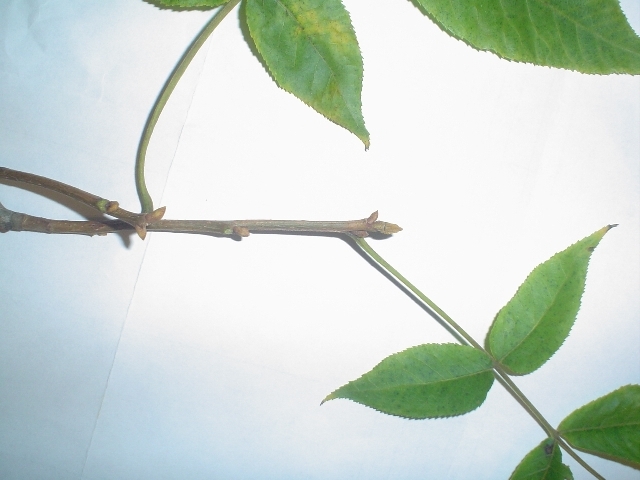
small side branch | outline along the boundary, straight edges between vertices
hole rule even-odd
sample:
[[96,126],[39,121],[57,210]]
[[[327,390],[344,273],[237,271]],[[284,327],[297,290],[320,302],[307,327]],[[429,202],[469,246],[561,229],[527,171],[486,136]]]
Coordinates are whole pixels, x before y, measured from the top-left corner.
[[[3,179],[25,184],[37,186],[63,195],[73,200],[83,204],[100,212],[121,220],[135,229],[138,235],[143,239],[145,238],[147,225],[159,220],[163,217],[165,210],[164,206],[150,213],[144,214],[137,214],[120,208],[118,202],[111,201],[58,181],[30,173],[13,170],[5,167],[0,167],[0,179]],[[43,223],[29,220],[27,224]],[[74,232],[63,232],[66,233],[76,233]],[[29,217],[33,219],[39,217]],[[49,233],[58,233],[56,232],[46,232]]]

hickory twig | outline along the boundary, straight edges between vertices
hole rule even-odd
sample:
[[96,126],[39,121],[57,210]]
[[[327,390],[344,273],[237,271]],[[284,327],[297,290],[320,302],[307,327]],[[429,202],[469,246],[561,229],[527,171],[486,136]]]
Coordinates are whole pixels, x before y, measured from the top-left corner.
[[377,211],[365,219],[346,221],[267,220],[162,220],[165,206],[147,214],[136,214],[120,208],[117,202],[108,200],[60,182],[44,177],[0,167],[0,178],[24,184],[35,185],[63,195],[120,220],[98,220],[76,221],[47,219],[9,210],[0,203],[0,232],[23,231],[57,234],[105,235],[109,233],[129,231],[133,229],[143,238],[147,231],[247,237],[251,232],[272,233],[322,233],[349,234],[358,237],[365,237],[372,233],[388,235],[402,231],[400,227],[395,224],[379,221]]

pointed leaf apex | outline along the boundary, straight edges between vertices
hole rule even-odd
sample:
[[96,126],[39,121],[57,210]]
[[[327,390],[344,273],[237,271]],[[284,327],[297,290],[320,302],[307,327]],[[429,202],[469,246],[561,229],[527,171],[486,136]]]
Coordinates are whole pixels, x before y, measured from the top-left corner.
[[321,406],[328,401],[332,400],[336,398],[336,397],[334,394],[337,392],[332,392],[332,393],[328,395],[321,401],[320,406]]

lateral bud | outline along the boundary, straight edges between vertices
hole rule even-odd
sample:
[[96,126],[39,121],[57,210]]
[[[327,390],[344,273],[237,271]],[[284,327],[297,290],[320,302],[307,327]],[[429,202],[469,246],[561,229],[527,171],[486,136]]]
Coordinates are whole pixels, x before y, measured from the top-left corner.
[[133,225],[139,237],[143,240],[146,238],[146,232],[147,234],[146,227],[138,225]]
[[234,226],[232,230],[234,234],[239,236],[242,237],[247,237],[251,234],[248,228],[243,226]]
[[106,213],[107,211],[107,206],[111,203],[109,200],[105,199],[101,199],[96,202],[95,207],[102,213]]
[[105,212],[108,213],[112,213],[119,209],[119,203],[116,201],[110,201],[106,204],[105,208]]
[[156,222],[162,219],[166,211],[166,207],[164,206],[157,209],[152,212],[145,215],[145,220],[147,224],[151,224]]
[[375,223],[373,222],[376,222],[378,218],[378,212],[377,210],[371,214],[367,219],[366,221],[367,225],[371,225]]

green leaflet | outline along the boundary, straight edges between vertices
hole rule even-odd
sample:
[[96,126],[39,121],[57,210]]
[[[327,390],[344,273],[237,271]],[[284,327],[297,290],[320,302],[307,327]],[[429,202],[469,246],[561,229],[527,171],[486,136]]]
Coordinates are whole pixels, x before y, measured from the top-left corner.
[[573,412],[562,421],[557,430],[570,445],[579,450],[627,465],[640,470],[640,385],[627,385],[587,404]]
[[278,85],[294,95],[332,121],[354,133],[369,148],[369,134],[365,127],[361,109],[361,95],[363,72],[363,64],[357,40],[347,11],[339,0],[246,0],[246,19],[252,39]]
[[576,317],[584,289],[588,263],[592,252],[602,238],[613,226],[607,226],[566,249],[535,268],[519,288],[514,296],[498,313],[490,329],[485,342],[486,348],[505,368],[510,374],[521,375],[531,373],[547,361],[558,349],[567,337]]
[[358,379],[347,384],[327,396],[322,403],[332,399],[341,398],[349,399],[388,414],[417,419],[445,417],[459,415],[472,411],[483,403],[494,379],[491,360],[485,353],[472,347],[453,344],[429,344],[413,347],[388,357],[367,373]]
[[156,3],[160,5],[172,8],[182,9],[187,8],[192,8],[205,7],[201,9],[213,8],[225,4],[230,0],[155,0],[151,3]]
[[549,438],[542,442],[526,455],[509,478],[512,480],[573,480],[573,476],[568,466],[562,463],[562,454],[560,449],[553,439]]
[[640,39],[630,26],[617,0],[415,0],[435,22],[451,35],[463,40],[479,50],[489,50],[506,59],[597,74],[621,73],[640,74]]

